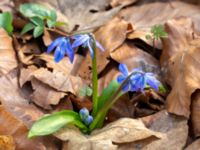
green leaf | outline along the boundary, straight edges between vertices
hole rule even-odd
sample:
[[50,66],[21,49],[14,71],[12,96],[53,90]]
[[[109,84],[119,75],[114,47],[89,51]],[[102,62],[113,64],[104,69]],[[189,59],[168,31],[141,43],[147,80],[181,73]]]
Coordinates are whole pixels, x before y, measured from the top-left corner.
[[65,26],[63,25],[67,26],[67,23],[63,22],[61,22],[57,21],[55,24],[55,26]]
[[33,29],[34,29],[35,25],[34,27],[34,24],[30,23],[27,23],[23,28],[21,32],[21,34],[24,34]]
[[160,84],[159,87],[158,87],[160,92],[162,93],[166,93],[167,90],[166,89],[163,84]]
[[30,21],[37,26],[42,26],[40,27],[44,26],[44,23],[42,19],[38,17],[34,17],[30,18]]
[[160,38],[164,38],[168,37],[168,34],[165,32],[164,27],[163,25],[154,25],[151,29],[151,33],[153,34],[153,38],[157,40]]
[[44,31],[44,27],[38,26],[37,25],[34,29],[33,34],[34,38],[36,38],[43,34]]
[[81,96],[90,96],[88,97],[92,96],[93,91],[92,90],[89,86],[85,86],[81,88],[79,94]]
[[98,98],[98,108],[97,112],[102,108],[107,100],[111,100],[110,99],[116,91],[117,91],[120,86],[120,85],[116,80],[112,80],[114,81],[110,82],[108,86],[104,89],[102,93]]
[[50,28],[55,26],[56,22],[57,21],[47,20],[47,26]]
[[13,30],[12,21],[13,18],[11,13],[9,12],[3,12],[5,13],[0,13],[0,27],[4,28],[9,34],[12,33]]
[[48,18],[52,18],[52,20],[58,17],[56,16],[55,18],[56,13],[53,12],[53,10],[50,10],[44,6],[41,5],[36,3],[24,3],[26,4],[21,4],[20,7],[20,9],[19,9],[21,13],[25,16],[29,18],[36,17],[38,17],[42,19]]
[[57,131],[61,128],[68,124],[73,124],[80,128],[81,129],[87,130],[87,127],[82,123],[78,113],[68,110],[63,110],[65,111],[58,112],[50,115],[46,115],[44,116],[34,123],[30,130],[28,134],[28,137],[31,138],[37,136],[42,136],[51,134]]

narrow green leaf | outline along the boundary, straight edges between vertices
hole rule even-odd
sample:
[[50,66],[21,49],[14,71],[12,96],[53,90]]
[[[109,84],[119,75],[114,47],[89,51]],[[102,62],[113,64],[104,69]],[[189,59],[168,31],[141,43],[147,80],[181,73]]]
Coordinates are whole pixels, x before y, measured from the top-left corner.
[[44,27],[38,26],[37,25],[34,29],[33,34],[34,38],[36,38],[43,34],[44,31]]
[[55,26],[67,26],[67,23],[63,22],[58,22],[58,20],[55,24]]
[[31,20],[30,21],[37,26],[44,26],[44,23],[42,19],[38,17],[33,17],[29,19]]
[[13,29],[12,22],[13,18],[11,13],[9,12],[3,12],[5,13],[0,13],[0,27],[4,28],[9,34],[12,33]]
[[23,28],[21,32],[21,34],[24,34],[33,29],[34,29],[35,25],[34,27],[34,24],[30,23],[27,23]]
[[87,127],[82,123],[78,113],[68,110],[63,110],[65,111],[58,112],[50,115],[46,115],[44,116],[34,123],[30,130],[28,134],[28,137],[31,138],[37,136],[42,136],[51,134],[57,131],[64,126],[68,124],[74,124],[80,128],[83,129],[87,130]]
[[112,80],[114,81],[110,82],[110,84],[104,89],[102,93],[98,98],[98,111],[104,106],[105,102],[111,98],[113,94],[117,91],[120,86],[120,85],[116,80]]

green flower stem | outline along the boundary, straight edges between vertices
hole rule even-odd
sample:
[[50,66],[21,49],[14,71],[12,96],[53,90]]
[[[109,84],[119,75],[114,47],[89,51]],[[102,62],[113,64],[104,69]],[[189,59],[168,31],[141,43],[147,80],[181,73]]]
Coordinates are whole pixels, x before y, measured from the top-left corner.
[[93,109],[92,116],[95,117],[97,113],[98,105],[98,80],[97,67],[96,52],[96,41],[93,35],[90,37],[92,37],[94,42],[93,43],[93,47],[94,57],[92,59],[92,85],[93,93],[92,97],[93,105]]
[[122,88],[126,83],[127,85],[127,83],[132,75],[135,74],[134,72],[130,74],[117,90],[112,96],[104,105],[100,110],[95,117],[93,122],[92,123],[89,127],[90,132],[97,128],[98,128],[102,127],[104,120],[108,111],[113,105],[124,93],[122,90]]
[[89,129],[91,131],[95,129],[96,128],[101,128],[103,124],[104,120],[104,118],[105,118],[108,111],[112,106],[119,98],[120,97],[124,94],[123,92],[119,92],[111,102],[109,101],[103,106],[106,106],[102,108],[97,114],[94,120],[90,126]]

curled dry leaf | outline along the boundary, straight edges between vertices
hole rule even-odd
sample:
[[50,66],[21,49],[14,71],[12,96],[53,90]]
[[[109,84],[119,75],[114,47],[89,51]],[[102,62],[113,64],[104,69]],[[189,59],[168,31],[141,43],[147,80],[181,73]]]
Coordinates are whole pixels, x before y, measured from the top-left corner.
[[192,28],[192,24],[190,19],[182,18],[178,20],[171,20],[166,23],[166,28],[168,32],[169,36],[168,40],[164,40],[163,42],[165,46],[163,50],[162,58],[162,69],[165,73],[168,84],[172,87],[172,89],[167,98],[166,106],[168,111],[175,114],[184,116],[189,118],[190,112],[191,96],[194,91],[200,87],[200,83],[199,66],[200,64],[199,59],[200,55],[199,51],[200,51],[200,43],[198,38],[193,40],[193,34],[192,29],[186,31],[189,27]]
[[160,140],[154,141],[153,142],[141,147],[141,150],[170,150],[178,150],[183,149],[186,143],[187,138],[188,134],[188,129],[187,120],[183,118],[168,114],[165,110],[163,111],[161,111],[153,115],[142,118],[143,122],[145,122],[145,125],[150,129],[157,132],[164,133],[166,134],[166,136]]
[[[1,86],[0,95],[0,100],[1,104],[15,116],[21,120],[22,121],[29,127],[31,126],[33,122],[43,115],[43,113],[38,109],[36,107],[29,103],[29,100],[24,98],[24,91],[20,91],[22,90],[18,87],[18,83],[17,74],[16,70],[14,70],[10,72],[5,76],[1,76],[0,79]],[[11,91],[13,92],[8,92]],[[28,90],[27,88],[26,90]]]
[[68,74],[68,76],[67,76],[61,72],[54,70],[51,72],[46,69],[42,68],[39,69],[33,66],[29,66],[27,69],[23,68],[22,70],[21,68],[20,85],[23,86],[27,81],[31,81],[32,86],[34,91],[33,92],[30,96],[31,100],[38,105],[46,109],[52,109],[51,105],[55,105],[58,104],[61,99],[68,94],[65,92],[70,92],[76,95],[83,84],[83,81],[78,77],[72,76]]
[[31,100],[35,103],[41,107],[45,109],[50,109],[52,108],[51,105],[55,105],[59,103],[60,99],[62,99],[66,94],[67,93],[57,91],[54,89],[43,83],[40,83],[42,82],[36,79],[34,77],[31,81],[34,92],[31,95]]
[[9,112],[6,108],[1,105],[0,108],[0,117],[1,115],[0,124],[1,124],[0,129],[0,135],[7,135],[11,136],[14,140],[14,142],[16,145],[16,149],[19,150],[28,150],[26,149],[33,150],[44,150],[46,149],[53,150],[56,148],[51,138],[45,138],[31,139],[31,140],[27,138],[28,129],[23,122],[14,117],[12,113]]
[[13,69],[17,67],[17,62],[14,49],[13,50],[12,39],[8,34],[3,28],[0,28],[0,75],[2,75],[6,74]]
[[101,149],[110,149],[117,150],[119,147],[119,145],[138,141],[139,140],[144,140],[148,138],[154,138],[154,140],[158,140],[163,138],[166,136],[165,135],[158,132],[155,132],[146,128],[142,122],[138,120],[124,118],[109,124],[103,128],[92,132],[91,135],[87,136],[83,135],[79,130],[70,128],[65,128],[54,135],[64,141],[68,141],[66,147],[70,148],[72,150],[76,150],[82,148],[89,150],[96,149],[100,150]]
[[[39,68],[41,69],[36,69],[35,71],[31,71],[26,69],[22,69],[21,74],[20,80],[20,84],[21,86],[26,82],[32,80],[33,77],[45,84],[46,84],[51,87],[57,90],[57,91],[66,92],[70,92],[74,94],[75,95],[78,93],[83,84],[83,82],[81,79],[81,78],[70,75],[66,76],[64,73],[54,70],[51,72],[44,68]],[[29,73],[24,73],[27,72]]]

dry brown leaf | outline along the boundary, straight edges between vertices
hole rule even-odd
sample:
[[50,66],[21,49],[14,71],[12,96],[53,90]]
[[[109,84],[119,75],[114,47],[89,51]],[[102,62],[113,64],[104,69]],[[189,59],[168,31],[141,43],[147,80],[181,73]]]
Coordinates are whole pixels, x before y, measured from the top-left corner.
[[48,68],[58,71],[62,72],[67,75],[72,74],[72,75],[76,75],[84,58],[83,56],[76,54],[75,55],[73,65],[70,61],[68,57],[64,57],[59,63],[55,63],[54,58],[54,56],[53,55],[49,55],[44,53],[38,56],[39,59],[40,57],[40,59],[45,61],[46,63],[47,68]]
[[154,57],[138,48],[131,43],[127,42],[125,43],[110,54],[113,59],[119,63],[125,63],[130,70],[131,70],[138,67],[145,67],[146,71],[152,71],[156,73],[159,73],[159,64],[157,60]]
[[175,114],[184,116],[189,118],[190,112],[191,96],[193,92],[200,87],[200,76],[198,70],[200,63],[199,64],[200,50],[199,39],[191,40],[193,39],[192,24],[190,19],[184,18],[176,20],[171,20],[167,22],[166,27],[169,35],[168,39],[163,41],[165,48],[164,46],[161,62],[162,60],[162,69],[165,73],[168,84],[172,87],[172,89],[167,98],[166,106],[168,111]]
[[184,149],[186,150],[200,150],[200,139],[195,140],[192,144],[191,144]]
[[15,146],[14,139],[13,140],[12,136],[6,135],[6,136],[4,135],[0,135],[0,150],[15,150]]
[[31,81],[34,92],[30,95],[32,101],[41,107],[45,109],[52,109],[51,105],[55,105],[59,103],[59,102],[66,94],[67,93],[57,91],[49,86],[34,78]]
[[90,136],[84,136],[79,130],[71,128],[66,128],[56,133],[56,136],[61,139],[68,142],[66,147],[70,148],[72,150],[76,150],[81,148],[84,149],[90,150],[94,149],[96,150],[109,149],[117,150],[120,144],[134,142],[140,140],[144,140],[151,137],[155,140],[161,139],[165,137],[165,135],[158,132],[150,131],[152,130],[147,129],[141,121],[132,119],[124,118],[109,124],[103,128],[98,130],[93,131]]
[[183,149],[186,143],[187,138],[188,134],[188,129],[187,120],[183,118],[175,116],[169,114],[165,111],[161,111],[153,115],[143,118],[142,119],[148,127],[150,129],[157,132],[164,133],[167,135],[168,136],[166,136],[160,140],[154,141],[153,142],[148,144],[143,147],[141,147],[141,150],[170,150],[179,150]]
[[[150,32],[150,28],[154,25],[159,24],[163,24],[169,20],[169,19],[178,18],[183,16],[190,17],[194,23],[194,27],[199,33],[200,31],[198,27],[200,23],[200,17],[198,14],[200,13],[199,6],[190,4],[179,1],[172,1],[160,2],[148,3],[150,1],[141,1],[145,3],[147,3],[146,4],[129,7],[120,11],[119,16],[125,19],[125,20],[134,24],[134,28],[135,30],[127,37],[130,39],[136,39],[138,38],[144,41],[150,45],[153,46],[153,44],[152,40],[148,40],[144,37]],[[156,40],[156,42],[155,47],[161,49],[162,49],[162,44],[160,40]]]
[[[169,58],[180,52],[181,52],[185,51],[187,46],[188,46],[189,40],[190,42],[193,38],[194,32],[194,25],[191,19],[189,18],[182,17],[178,19],[176,19],[168,20],[165,25],[165,29],[168,34],[168,38],[162,40],[163,44],[163,51],[161,56],[160,61],[162,65],[166,65],[167,62]],[[179,43],[181,44],[178,44]]]
[[46,149],[53,150],[56,148],[54,144],[52,143],[53,141],[49,138],[42,138],[28,139],[27,136],[28,130],[24,123],[15,117],[8,111],[2,106],[0,106],[0,117],[1,115],[0,124],[1,124],[0,129],[0,135],[8,135],[12,136],[16,145],[16,149],[19,150],[28,150],[26,149],[33,150],[44,150]]
[[[32,80],[33,77],[45,84],[46,84],[56,90],[62,92],[70,92],[74,94],[74,95],[78,94],[81,87],[83,87],[84,84],[81,78],[70,75],[66,76],[64,73],[54,70],[51,72],[44,68],[39,68],[41,69],[36,69],[35,71],[31,71],[27,69],[22,69],[21,72],[20,83],[21,87],[25,82]],[[27,72],[29,73],[26,73]]]
[[197,137],[199,137],[200,135],[200,121],[199,117],[200,113],[199,115],[200,111],[199,112],[200,108],[200,93],[198,89],[194,94],[193,92],[191,99],[192,99],[191,106],[191,117],[192,129],[191,127],[194,136]]
[[[21,120],[29,127],[31,126],[33,122],[43,115],[43,113],[37,108],[31,104],[30,105],[29,100],[24,98],[24,91],[20,91],[22,90],[18,87],[17,73],[16,70],[14,70],[10,72],[5,76],[1,76],[0,79],[1,86],[0,95],[0,101],[3,106],[7,109],[15,116]],[[27,88],[26,90],[28,90]]]
[[[164,24],[167,20],[183,16],[189,17],[193,20],[195,24],[195,28],[198,32],[200,31],[198,27],[200,22],[200,17],[199,15],[200,11],[198,6],[197,5],[193,5],[179,1],[171,1],[170,3],[166,3],[160,2],[150,3],[143,5],[135,6],[126,8],[126,9],[121,10],[120,15],[122,17],[126,20],[134,24],[136,30],[140,30],[145,31],[149,30],[150,27],[156,24]],[[171,6],[170,4],[171,2]]]
[[13,69],[17,67],[17,62],[14,49],[13,50],[12,39],[4,29],[0,28],[0,75],[2,75],[6,74]]

